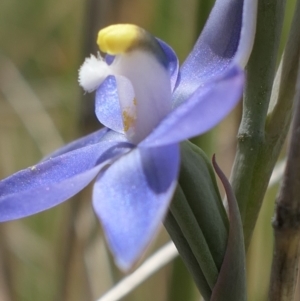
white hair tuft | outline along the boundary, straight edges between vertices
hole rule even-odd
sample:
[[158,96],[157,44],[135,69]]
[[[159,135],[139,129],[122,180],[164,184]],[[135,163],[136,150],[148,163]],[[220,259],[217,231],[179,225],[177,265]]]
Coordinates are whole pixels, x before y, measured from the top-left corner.
[[81,87],[87,92],[92,92],[98,88],[108,75],[112,74],[110,68],[100,55],[99,54],[97,58],[93,55],[91,55],[88,59],[87,57],[79,70],[79,76],[78,80]]

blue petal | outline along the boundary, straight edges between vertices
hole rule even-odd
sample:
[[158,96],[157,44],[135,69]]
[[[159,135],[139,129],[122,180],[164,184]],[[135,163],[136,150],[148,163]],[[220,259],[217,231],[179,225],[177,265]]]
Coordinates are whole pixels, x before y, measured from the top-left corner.
[[150,149],[137,148],[121,158],[99,176],[94,186],[93,200],[94,208],[103,225],[108,243],[111,250],[119,267],[125,271],[131,268],[134,263],[138,260],[159,228],[161,222],[166,212],[176,186],[176,182],[179,166],[179,145],[169,145],[169,146]]
[[182,141],[201,134],[209,130],[221,121],[235,106],[241,97],[244,79],[243,73],[239,68],[235,67],[226,72],[223,78],[218,79],[203,87],[199,87],[193,95],[185,102],[171,112],[144,141],[139,144],[144,147],[153,147],[171,144]]
[[[255,31],[255,26],[256,0],[249,1],[235,0],[217,0],[206,24],[204,29],[195,45],[193,50],[187,58],[180,70],[181,82],[178,88],[175,92],[174,99],[174,106],[176,106],[189,97],[200,85],[223,72],[231,65],[238,50],[240,41],[242,41],[243,44],[238,53],[240,61],[247,59],[241,56],[241,52],[247,52],[248,57],[251,50]],[[241,35],[242,30],[248,35]]]
[[176,54],[174,51],[168,44],[161,40],[157,38],[157,40],[165,53],[168,59],[168,70],[170,75],[171,81],[171,87],[172,91],[174,90],[178,83],[178,79],[179,79],[178,75],[179,71],[179,62]]
[[55,151],[46,157],[43,161],[47,159],[54,158],[61,155],[74,150],[85,147],[86,146],[98,143],[103,141],[116,142],[126,142],[127,140],[125,136],[116,132],[112,131],[107,128],[103,128],[99,130],[83,137],[71,142],[67,144],[61,148]]
[[109,162],[109,159],[113,158],[129,150],[128,144],[121,142],[104,142],[91,145],[85,147],[65,154],[52,159],[51,158],[35,166],[30,167],[19,172],[5,179],[0,182],[0,221],[6,221],[28,216],[50,208],[66,200],[84,188],[97,174],[103,166]]
[[124,133],[122,115],[120,106],[118,93],[117,84],[115,76],[108,76],[99,87],[96,91],[95,100],[95,112],[98,119],[103,125],[115,131],[120,133]]

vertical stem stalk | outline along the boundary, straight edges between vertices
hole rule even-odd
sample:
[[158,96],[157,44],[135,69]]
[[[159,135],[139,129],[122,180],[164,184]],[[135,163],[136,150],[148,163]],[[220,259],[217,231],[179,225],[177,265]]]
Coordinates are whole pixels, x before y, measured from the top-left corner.
[[287,164],[280,192],[276,203],[275,216],[273,224],[275,239],[275,250],[272,267],[270,291],[269,296],[270,301],[293,301],[297,277],[299,256],[300,228],[300,65],[299,65],[297,89],[295,102],[297,102],[295,115],[292,132]]
[[[238,202],[243,223],[245,240],[246,247],[250,240],[273,167],[280,152],[272,153],[266,142],[265,131],[265,125],[274,76],[278,52],[284,12],[285,0],[260,0],[258,4],[257,29],[254,46],[247,68],[247,83],[245,89],[242,120],[238,135],[238,147],[231,178],[232,185]],[[268,150],[267,157],[263,154]]]

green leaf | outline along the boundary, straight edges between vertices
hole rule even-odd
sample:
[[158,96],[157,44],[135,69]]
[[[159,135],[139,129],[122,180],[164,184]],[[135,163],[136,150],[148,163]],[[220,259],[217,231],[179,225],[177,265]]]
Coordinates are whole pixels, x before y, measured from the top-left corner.
[[202,150],[195,145],[187,141],[181,144],[181,159],[182,157],[181,169],[179,179],[179,183],[193,213],[206,240],[218,270],[220,270],[226,248],[228,231],[228,219],[220,196],[213,169],[210,161]]
[[245,255],[243,231],[241,218],[238,206],[232,187],[226,177],[217,164],[213,156],[213,163],[215,170],[222,182],[226,192],[228,202],[229,214],[229,222],[230,222],[228,239],[226,251],[222,266],[219,275],[217,282],[213,290],[210,301],[246,301],[246,285],[245,262]]
[[192,276],[203,297],[208,301],[216,284],[223,261],[226,249],[228,236],[228,220],[218,189],[213,169],[210,162],[205,155],[198,147],[187,141],[181,144],[182,160],[178,186],[165,221],[165,225],[181,256]]

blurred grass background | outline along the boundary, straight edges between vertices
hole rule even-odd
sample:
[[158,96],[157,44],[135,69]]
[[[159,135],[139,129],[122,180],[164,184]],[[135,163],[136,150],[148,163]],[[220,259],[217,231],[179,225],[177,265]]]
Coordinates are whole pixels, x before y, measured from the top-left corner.
[[[100,28],[113,23],[122,22],[138,24],[170,44],[176,51],[182,63],[202,28],[214,1],[210,0],[64,0],[1,0],[0,5],[0,179],[35,163],[48,153],[56,149],[64,143],[100,127],[93,114],[93,96],[84,95],[77,82],[77,72],[85,57],[96,52],[95,36]],[[101,230],[92,210],[89,188],[72,200],[48,211],[22,220],[0,224],[0,301],[18,301],[47,300],[64,301],[95,300],[123,276],[114,267],[102,237]],[[272,254],[272,237],[271,220],[277,187],[267,195],[248,255],[248,277],[249,301],[261,301],[266,300]],[[170,301],[183,300],[182,293],[189,294],[184,300],[199,300],[200,296],[192,285],[180,260],[168,265],[123,300],[143,300]],[[235,150],[235,137],[239,123],[241,110],[241,105],[213,131],[196,140],[209,154],[216,152],[222,167],[229,176]],[[286,38],[295,0],[288,2],[282,46]],[[167,234],[163,230],[148,254],[169,240]]]

